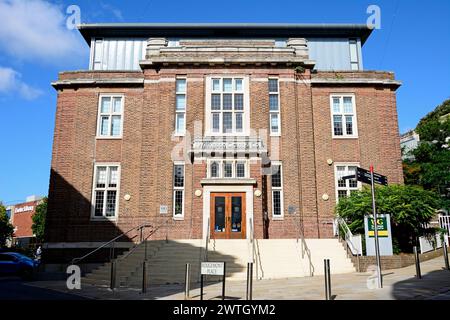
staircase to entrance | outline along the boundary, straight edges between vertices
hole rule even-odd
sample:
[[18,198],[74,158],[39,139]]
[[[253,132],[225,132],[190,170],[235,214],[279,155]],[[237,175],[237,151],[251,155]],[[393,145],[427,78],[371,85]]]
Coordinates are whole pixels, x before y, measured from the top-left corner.
[[[191,278],[193,282],[199,281],[200,265],[201,261],[226,261],[227,280],[241,280],[245,282],[248,262],[254,262],[254,279],[274,279],[323,275],[323,258],[331,259],[331,274],[348,273],[355,272],[355,269],[345,250],[337,239],[305,239],[303,244],[300,239],[254,239],[251,244],[247,239],[209,239],[207,247],[204,239],[193,239],[191,240],[146,240],[136,246],[132,252],[126,252],[115,259],[116,276],[115,281],[115,286],[138,288],[142,287],[143,275],[143,262],[146,256],[147,263],[146,272],[148,285],[157,284],[184,284],[185,267],[188,262],[191,267]],[[111,278],[111,262],[104,264],[84,276],[82,283],[110,286]],[[305,254],[303,246],[308,248],[309,254]]]

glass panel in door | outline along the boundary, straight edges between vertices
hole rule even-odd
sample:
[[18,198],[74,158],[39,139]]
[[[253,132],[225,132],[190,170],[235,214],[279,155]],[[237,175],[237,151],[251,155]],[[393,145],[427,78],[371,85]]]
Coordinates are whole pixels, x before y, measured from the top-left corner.
[[234,233],[238,232],[240,233],[242,229],[242,197],[240,196],[232,196],[231,203],[232,201],[231,208],[231,232]]
[[223,196],[217,196],[216,195],[214,204],[214,208],[215,220],[214,218],[215,223],[214,228],[214,232],[219,233],[225,233],[225,207],[226,209],[225,202],[225,197]]

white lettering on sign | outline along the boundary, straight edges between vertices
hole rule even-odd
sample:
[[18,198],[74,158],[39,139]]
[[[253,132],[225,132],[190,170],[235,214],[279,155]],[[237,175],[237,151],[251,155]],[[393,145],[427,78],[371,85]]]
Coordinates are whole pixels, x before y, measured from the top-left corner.
[[23,207],[15,208],[14,212],[17,213],[25,212],[29,211],[33,211],[34,207],[35,206],[25,206]]
[[201,265],[201,274],[204,275],[224,275],[224,262],[202,262]]

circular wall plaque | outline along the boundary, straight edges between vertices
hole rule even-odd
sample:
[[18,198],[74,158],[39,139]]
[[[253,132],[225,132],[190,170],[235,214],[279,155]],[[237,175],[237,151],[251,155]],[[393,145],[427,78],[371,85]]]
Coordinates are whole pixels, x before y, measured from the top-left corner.
[[263,193],[259,190],[256,190],[254,193],[254,194],[256,197],[260,197],[262,194]]
[[325,201],[329,200],[329,195],[325,193],[325,194],[322,195],[322,199]]
[[125,200],[128,201],[131,199],[131,195],[129,194],[125,194],[124,197]]
[[202,190],[198,189],[195,191],[195,196],[200,197],[202,194]]

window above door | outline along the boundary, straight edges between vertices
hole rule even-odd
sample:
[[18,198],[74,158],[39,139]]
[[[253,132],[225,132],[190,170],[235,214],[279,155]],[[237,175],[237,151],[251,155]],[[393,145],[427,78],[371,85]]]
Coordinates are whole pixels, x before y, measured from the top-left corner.
[[250,128],[249,95],[249,84],[248,77],[231,75],[229,76],[208,76],[206,79],[206,104],[205,121],[206,135],[211,136],[241,136],[249,135]]

